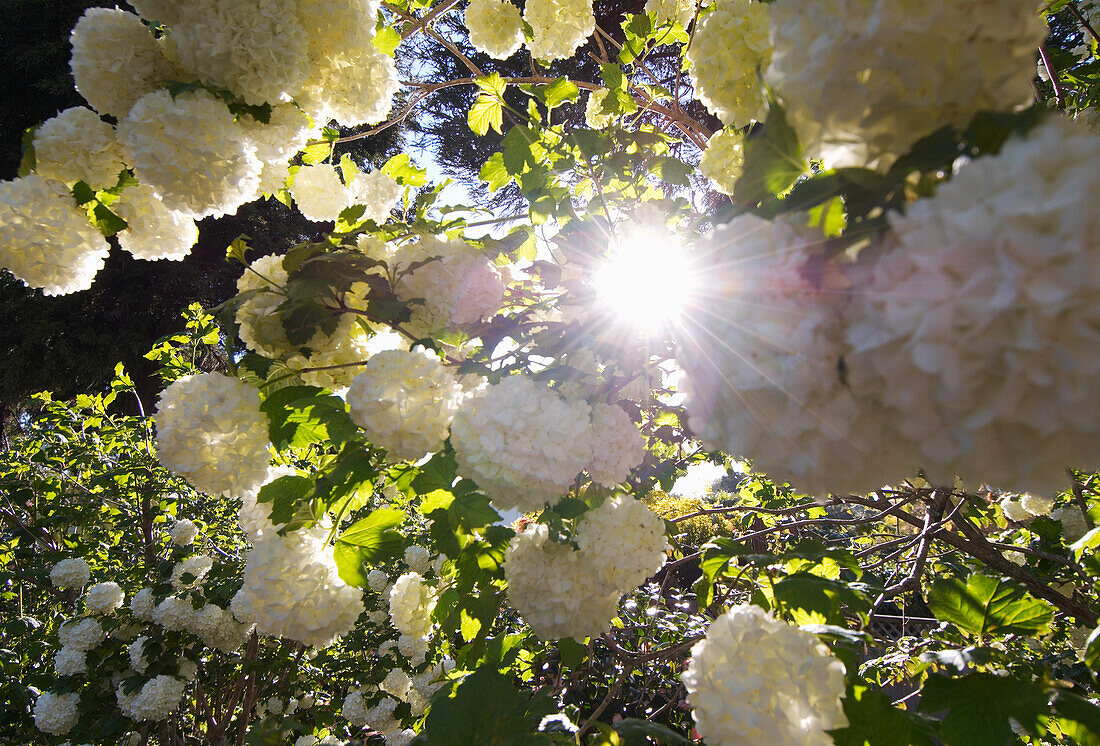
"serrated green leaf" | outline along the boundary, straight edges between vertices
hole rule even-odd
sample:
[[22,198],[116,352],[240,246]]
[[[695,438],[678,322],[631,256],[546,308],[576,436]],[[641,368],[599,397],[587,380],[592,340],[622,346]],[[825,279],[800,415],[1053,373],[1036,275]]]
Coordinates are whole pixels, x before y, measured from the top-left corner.
[[849,682],[846,695],[842,702],[844,712],[848,720],[847,727],[829,732],[836,746],[931,746],[932,723],[925,718],[893,706],[889,698],[879,689],[861,681]]
[[73,198],[77,204],[82,206],[94,201],[96,197],[95,192],[87,183],[81,180],[76,182],[71,189],[71,193]]
[[301,509],[305,508],[314,488],[314,483],[309,478],[293,475],[281,477],[263,486],[257,496],[257,503],[262,504],[270,503],[270,518],[274,524],[286,524],[291,522]]
[[388,56],[393,57],[397,48],[402,40],[401,36],[392,26],[384,25],[376,31],[373,41],[375,48]]
[[268,416],[270,441],[279,448],[287,447],[300,448],[310,444],[328,442],[340,444],[352,437],[357,431],[348,413],[346,403],[338,397],[324,393],[321,389],[311,386],[294,386],[281,389],[269,395],[261,405],[261,410]]
[[479,173],[479,178],[487,184],[490,192],[494,192],[509,183],[512,178],[504,164],[502,152],[497,152],[492,155],[483,165]]
[[537,134],[527,127],[517,126],[510,129],[502,141],[503,151],[503,164],[508,173],[512,175],[522,174],[527,166],[537,166],[537,161],[532,150],[532,143],[537,140]]
[[319,142],[307,145],[302,152],[301,159],[304,165],[314,165],[322,163],[332,155],[333,147],[330,142]]
[[340,542],[359,547],[364,560],[368,562],[377,562],[400,554],[403,543],[403,537],[393,529],[401,525],[405,518],[404,512],[395,508],[377,508],[368,516],[354,523],[338,537]]
[[932,713],[948,710],[940,724],[938,736],[948,746],[972,746],[976,744],[998,746],[1018,743],[1009,720],[1014,720],[1031,733],[1041,735],[1046,732],[1046,724],[1049,718],[1048,695],[1046,689],[1038,683],[985,673],[975,673],[964,677],[952,678],[933,673],[921,690],[920,711]]
[[543,717],[557,711],[557,707],[545,694],[520,692],[512,686],[511,678],[486,667],[482,667],[462,680],[449,695],[445,689],[436,694],[421,733],[414,743],[430,746],[484,746],[489,743],[498,746],[533,746],[552,743],[549,735],[538,732],[538,725]]
[[574,102],[578,100],[579,96],[579,89],[576,84],[564,77],[556,80],[551,84],[543,89],[543,98],[548,108],[552,110],[565,102]]
[[129,224],[104,204],[97,202],[91,210],[90,215],[93,223],[102,234],[107,237],[112,236],[128,228]]
[[367,583],[367,578],[364,572],[364,553],[360,547],[337,540],[334,549],[334,557],[340,578],[349,585],[357,587],[365,587]]
[[928,595],[928,605],[937,619],[953,623],[964,631],[981,637],[992,634],[1009,634],[1040,635],[1048,633],[1054,610],[1049,604],[1033,597],[1006,578],[995,577],[974,573],[963,580],[956,577],[941,577],[936,579]]
[[382,172],[388,175],[400,184],[415,187],[424,186],[427,182],[427,171],[417,166],[407,153],[401,153],[389,159],[386,164],[382,166]]
[[226,259],[229,261],[236,261],[248,267],[248,262],[246,256],[247,252],[253,250],[249,244],[251,237],[245,234],[240,234],[230,243],[226,250]]
[[480,137],[486,135],[490,128],[499,133],[502,131],[503,117],[501,101],[483,94],[477,100],[468,112],[467,121],[471,130]]
[[1057,724],[1062,733],[1079,746],[1100,746],[1100,708],[1085,698],[1063,689],[1058,689],[1051,703],[1057,716]]

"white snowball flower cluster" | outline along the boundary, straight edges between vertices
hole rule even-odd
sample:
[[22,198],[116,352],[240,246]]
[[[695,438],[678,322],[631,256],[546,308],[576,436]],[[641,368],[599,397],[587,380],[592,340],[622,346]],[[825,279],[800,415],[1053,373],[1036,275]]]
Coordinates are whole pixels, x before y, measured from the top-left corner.
[[463,329],[495,314],[503,304],[505,282],[498,268],[486,257],[462,241],[443,241],[425,236],[421,242],[399,250],[393,260],[394,264],[407,266],[433,256],[438,258],[400,276],[393,289],[400,301],[423,299],[424,303],[411,306],[411,319],[406,325],[410,332],[419,336],[434,336],[452,329]]
[[56,675],[62,677],[80,675],[87,672],[87,651],[69,647],[61,647],[55,656],[54,663]]
[[412,571],[422,575],[426,574],[431,568],[431,555],[428,549],[419,545],[411,545],[404,551],[403,558],[405,563]]
[[250,625],[240,623],[236,620],[231,612],[213,604],[207,604],[197,612],[192,622],[190,631],[202,639],[205,644],[226,653],[230,653],[239,649],[244,643],[250,631]]
[[265,533],[258,538],[247,555],[242,587],[232,600],[231,608],[238,621],[255,624],[259,633],[286,637],[310,646],[325,647],[352,629],[364,609],[361,590],[348,585],[340,578],[331,548],[326,545],[328,530],[322,526],[290,532],[284,537],[274,533]]
[[594,457],[585,468],[592,480],[605,486],[612,487],[624,481],[635,467],[642,463],[645,453],[644,441],[638,428],[623,409],[616,405],[598,403],[592,406],[592,430],[598,444],[594,452]]
[[400,702],[387,696],[372,706],[368,706],[361,692],[356,691],[350,693],[343,702],[341,713],[344,718],[354,726],[361,727],[369,725],[372,729],[385,733],[393,732],[401,728],[393,713]]
[[199,534],[198,526],[191,519],[177,519],[169,531],[169,536],[171,543],[177,546],[184,547],[191,545]]
[[522,376],[510,376],[473,394],[452,421],[452,440],[459,472],[474,480],[500,510],[515,509],[525,512],[540,510],[547,501],[554,501],[566,493],[580,471],[593,460],[595,438],[591,424],[591,408],[583,400],[567,401],[544,385]]
[[249,0],[182,2],[177,8],[168,37],[167,54],[182,68],[205,83],[237,93],[247,102],[256,105],[283,100],[292,96],[300,89],[309,73],[307,30],[299,23],[297,2],[256,2]]
[[76,204],[64,184],[32,174],[0,183],[0,267],[7,269],[27,286],[41,288],[45,295],[61,295],[89,288],[109,252],[109,245]]
[[177,590],[193,587],[201,586],[206,576],[212,568],[214,563],[210,557],[203,555],[196,555],[174,565],[170,579],[171,585]]
[[85,608],[89,613],[98,614],[108,614],[120,608],[124,601],[125,595],[120,586],[112,580],[95,584],[88,588],[84,597]]
[[367,578],[368,587],[373,591],[380,594],[385,592],[389,586],[389,579],[387,574],[381,570],[376,568],[369,571]]
[[170,209],[158,196],[151,186],[140,184],[125,189],[112,208],[116,214],[128,223],[128,228],[117,235],[121,248],[139,259],[181,261],[187,256],[198,239],[198,230],[193,216]]
[[315,222],[334,221],[344,209],[350,205],[353,195],[345,186],[335,168],[330,164],[323,163],[314,165],[305,165],[297,172],[290,190],[299,212],[308,219]]
[[205,90],[184,91],[174,97],[166,90],[158,90],[140,98],[118,125],[118,137],[138,179],[153,188],[157,195],[174,209],[196,218],[231,214],[258,194],[262,163],[244,125],[240,124],[224,103]]
[[[740,128],[754,121],[763,121],[767,110],[767,99],[759,71],[767,67],[771,57],[769,4],[748,0],[721,0],[697,23],[692,41],[686,52],[686,58],[690,65],[689,74],[697,98],[726,125]],[[839,48],[843,46],[830,39],[832,46]]]
[[585,514],[578,523],[576,537],[578,546],[585,563],[606,587],[616,589],[620,595],[638,586],[663,566],[670,547],[667,540],[664,521],[650,510],[644,503],[628,495],[619,495],[607,500],[597,508]]
[[512,539],[505,555],[504,570],[508,584],[507,597],[539,638],[546,640],[571,637],[579,641],[607,630],[608,621],[616,614],[620,594],[618,590],[605,587],[584,560],[584,555],[568,546],[548,539],[548,528],[542,524],[530,524],[525,530]]
[[349,186],[352,203],[362,205],[366,208],[363,217],[372,220],[379,225],[384,224],[389,218],[394,205],[404,195],[404,188],[392,177],[380,170],[376,170],[358,174]]
[[44,692],[37,697],[33,713],[36,727],[42,732],[53,735],[62,735],[68,732],[77,724],[79,717],[78,707],[79,701],[79,693],[58,694]]
[[737,181],[742,174],[744,163],[744,146],[743,137],[735,128],[724,128],[713,135],[708,142],[699,164],[700,172],[709,179],[713,186],[723,194],[732,195]]
[[[390,111],[393,97],[400,88],[400,81],[394,60],[378,50],[368,41],[354,57],[343,57],[347,61],[328,65],[318,65],[314,59],[314,68],[302,92],[296,99],[315,121],[324,122],[333,119],[347,126],[382,122]],[[373,30],[375,19],[369,16],[364,25]]]
[[905,216],[889,215],[897,247],[875,262],[867,293],[860,293],[849,335],[853,353],[847,357],[851,384],[876,398],[885,415],[894,419],[915,444],[930,483],[951,485],[956,476],[970,484],[986,483],[1015,493],[1051,494],[1065,487],[1067,466],[1093,464],[1100,427],[1100,401],[1094,381],[1100,372],[1100,342],[1094,332],[1100,322],[1100,302],[1094,290],[1100,282],[1100,258],[1093,249],[1100,227],[1092,196],[1100,192],[1100,175],[1091,165],[1100,155],[1100,136],[1064,118],[1052,117],[1023,138],[1009,140],[999,155],[980,158],[966,165],[931,198],[916,201]]
[[199,490],[212,494],[240,495],[257,488],[266,478],[269,460],[267,416],[259,410],[260,400],[258,391],[241,380],[217,373],[184,376],[163,390],[158,403],[156,440],[158,460],[172,471],[186,478]]
[[410,652],[418,653],[422,650],[426,650],[427,642],[430,637],[433,623],[431,618],[437,599],[433,589],[424,582],[422,576],[415,572],[409,572],[398,577],[389,592],[389,610],[391,619],[394,626],[406,640],[406,645],[413,648]]
[[281,319],[276,313],[276,309],[287,299],[284,289],[290,275],[283,266],[283,256],[271,254],[254,260],[237,281],[237,291],[242,294],[257,291],[237,308],[235,319],[239,327],[239,335],[249,349],[270,358],[277,358],[289,352],[290,348]]
[[1047,35],[1046,22],[1031,4],[1009,0],[822,0],[810,14],[799,0],[780,0],[772,4],[774,60],[764,75],[787,107],[788,118],[810,156],[823,158],[829,167],[849,165],[886,168],[916,141],[947,124],[964,127],[979,110],[1000,110],[1032,100],[1030,81],[1035,74],[1035,51]]
[[171,631],[189,631],[194,623],[196,612],[192,603],[188,600],[179,596],[168,596],[155,606],[152,615],[152,620],[165,629]]
[[595,20],[592,0],[529,0],[525,5],[523,18],[531,27],[533,36],[528,45],[531,54],[539,60],[552,61],[571,57],[595,30]]
[[121,171],[125,168],[122,149],[116,138],[115,128],[104,121],[92,110],[82,107],[72,107],[47,120],[35,130],[33,140],[35,159],[35,172],[46,178],[53,179],[70,185],[82,180],[95,191],[116,186]]
[[613,114],[607,114],[603,113],[603,106],[609,91],[607,88],[600,88],[589,92],[585,112],[585,121],[588,127],[595,130],[602,130],[608,128],[612,123],[615,117]]
[[656,22],[658,26],[667,23],[676,22],[686,29],[696,15],[697,0],[646,0],[645,12],[656,16]]
[[848,722],[843,710],[845,666],[814,636],[776,619],[757,606],[740,604],[718,618],[710,625],[705,639],[693,645],[690,662],[682,677],[687,691],[698,733],[715,746],[750,743],[783,746],[826,746],[833,741],[826,731],[847,726]]
[[363,370],[363,365],[376,351],[376,340],[357,319],[355,314],[341,314],[333,334],[327,336],[320,328],[307,343],[311,351],[308,357],[300,354],[292,355],[286,360],[289,366],[296,369],[313,368],[318,370],[301,370],[300,375],[305,383],[335,391],[348,387],[359,372]]
[[71,35],[72,53],[70,64],[77,90],[98,113],[123,119],[138,99],[156,90],[163,81],[179,77],[173,65],[164,55],[163,46],[137,15],[115,8],[92,7],[88,9],[73,28]]
[[465,24],[469,32],[470,41],[475,49],[496,59],[503,60],[508,59],[522,46],[524,38],[522,20],[519,9],[507,0],[471,0],[465,12]]
[[1068,505],[1051,511],[1051,518],[1061,523],[1064,537],[1067,544],[1075,542],[1084,536],[1090,529],[1085,517],[1080,508],[1075,505]]
[[67,589],[84,587],[89,581],[91,576],[89,564],[82,558],[70,558],[59,561],[51,568],[50,575],[51,582],[55,587]]
[[411,676],[400,668],[395,668],[390,671],[379,685],[381,690],[402,700],[406,699],[413,686],[413,681]]
[[68,621],[61,625],[58,631],[59,640],[62,647],[85,652],[92,650],[103,642],[106,638],[106,633],[99,621],[93,618],[84,617],[79,619]]
[[1050,516],[1053,506],[1054,498],[1050,496],[1023,494],[1020,498],[1020,504],[1027,512],[1035,516]]
[[346,395],[352,418],[366,433],[371,442],[386,449],[392,460],[417,460],[427,453],[440,450],[451,422],[461,402],[462,390],[452,375],[435,354],[423,347],[413,351],[399,350],[382,351],[371,357],[362,372],[355,377]]
[[1015,521],[1023,521],[1028,520],[1033,517],[1030,512],[1025,510],[1020,500],[1020,496],[1016,495],[1008,494],[1001,499],[1000,504],[1003,513],[1008,520]]
[[849,287],[845,275],[814,252],[820,238],[798,226],[744,215],[715,230],[696,246],[709,268],[699,292],[712,306],[691,319],[703,328],[692,328],[680,341],[678,360],[685,372],[683,385],[691,429],[710,448],[753,459],[755,467],[814,495],[838,490],[871,491],[902,475],[911,473],[919,464],[910,442],[896,432],[897,425],[874,401],[861,402],[838,372],[845,354],[843,316]]
[[152,621],[155,607],[155,598],[152,588],[147,587],[140,590],[130,598],[130,608],[134,617],[141,620]]
[[160,721],[172,714],[180,706],[188,682],[175,676],[161,674],[144,683],[138,692],[131,694],[125,694],[121,682],[116,689],[116,698],[120,709],[125,716],[136,721]]

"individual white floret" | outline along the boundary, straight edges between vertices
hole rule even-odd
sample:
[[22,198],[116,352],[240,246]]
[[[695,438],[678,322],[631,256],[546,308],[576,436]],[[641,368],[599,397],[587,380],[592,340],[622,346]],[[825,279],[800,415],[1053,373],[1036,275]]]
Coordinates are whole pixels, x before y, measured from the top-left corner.
[[1043,17],[1030,3],[1008,0],[820,0],[809,13],[800,0],[779,0],[771,4],[774,58],[764,77],[786,106],[788,118],[810,156],[823,158],[827,166],[867,166],[884,170],[921,138],[948,124],[964,128],[979,110],[1005,110],[1032,101],[1031,81],[1035,74],[1035,51],[1049,32]]
[[178,519],[173,524],[169,532],[169,536],[171,543],[177,546],[183,547],[191,545],[199,534],[198,526],[191,519]]
[[262,165],[256,154],[256,148],[244,125],[239,123],[224,103],[205,90],[184,91],[174,97],[166,90],[158,90],[139,99],[118,126],[118,137],[138,179],[151,187],[169,208],[197,218],[230,214],[257,196]]
[[231,608],[235,617],[244,623],[255,623],[259,633],[286,637],[310,646],[324,647],[351,630],[364,609],[361,590],[346,584],[339,576],[332,550],[326,543],[329,529],[320,527],[289,532],[286,536],[266,532],[256,540],[247,556],[242,587],[232,600]]
[[595,19],[591,0],[527,0],[522,18],[531,26],[533,36],[527,45],[531,53],[536,59],[547,61],[570,58],[595,30]]
[[119,199],[112,207],[113,211],[128,223],[128,228],[117,235],[121,248],[139,259],[181,261],[187,256],[198,239],[198,230],[194,218],[187,214],[173,210],[158,197],[152,187],[142,184],[125,189]]
[[57,676],[62,677],[81,675],[87,673],[87,652],[82,650],[66,646],[62,646],[55,656],[54,662],[55,672]]
[[269,463],[268,418],[261,410],[258,391],[241,380],[217,373],[188,375],[173,383],[162,393],[158,402],[156,439],[158,460],[172,471],[186,478],[199,490],[212,494],[240,495],[256,489],[266,478]]
[[50,575],[51,582],[55,587],[68,589],[84,587],[89,581],[91,576],[89,564],[82,558],[69,558],[60,561],[51,568]]
[[71,185],[81,180],[95,191],[116,186],[121,171],[125,168],[122,149],[116,138],[115,128],[104,121],[92,110],[82,107],[72,107],[47,120],[35,130],[33,140],[35,159],[35,172],[45,178],[56,180]]
[[66,294],[89,288],[109,252],[109,245],[76,204],[64,184],[32,174],[0,183],[0,265],[29,287],[41,288],[47,296]]
[[452,424],[452,443],[460,473],[478,483],[499,510],[517,509],[523,512],[540,510],[547,501],[554,502],[566,493],[580,471],[592,461],[596,443],[591,424],[591,408],[583,400],[567,401],[544,385],[522,376],[509,376],[498,383],[476,392],[456,415]]
[[124,601],[125,595],[120,586],[112,580],[95,584],[88,588],[84,597],[86,611],[93,614],[108,614],[120,608]]
[[394,350],[380,352],[370,358],[362,372],[355,377],[346,395],[352,418],[366,433],[371,442],[386,449],[391,460],[415,460],[441,449],[452,419],[461,402],[462,390],[452,375],[435,354],[423,347],[412,351]]
[[734,128],[723,128],[711,137],[700,161],[699,166],[701,173],[709,179],[714,187],[723,194],[732,195],[737,181],[743,172],[744,160],[743,136]]
[[685,55],[690,64],[689,75],[697,98],[726,125],[740,128],[754,121],[763,121],[767,110],[766,93],[760,77],[760,70],[768,66],[771,55],[769,5],[755,0],[722,0],[697,23],[692,41]]
[[687,696],[698,733],[714,746],[732,746],[736,744],[773,744],[777,746],[827,746],[834,741],[826,732],[849,724],[841,706],[845,691],[845,668],[815,636],[775,619],[758,606],[739,605],[713,621],[704,640],[693,645],[689,665],[682,677],[688,692]]
[[512,56],[523,44],[523,24],[519,9],[508,0],[471,0],[465,12],[465,24],[469,32],[470,41],[475,49],[496,59],[505,60]]
[[593,458],[585,468],[592,480],[605,486],[612,487],[622,482],[629,476],[633,469],[642,463],[645,455],[645,444],[638,427],[621,407],[600,402],[592,406],[592,430],[598,445],[595,449]]
[[143,24],[137,15],[115,8],[92,7],[88,9],[75,25],[70,36],[72,51],[70,65],[77,90],[98,113],[123,119],[137,100],[161,86],[163,82],[181,77],[164,54],[162,43],[155,38],[151,29]]
[[42,732],[54,735],[62,735],[69,732],[77,723],[79,718],[78,706],[79,702],[79,693],[58,694],[44,692],[37,697],[33,712],[36,728]]
[[85,617],[79,619],[67,621],[60,626],[58,633],[61,646],[85,652],[92,650],[103,642],[106,638],[106,633],[99,621],[93,618]]

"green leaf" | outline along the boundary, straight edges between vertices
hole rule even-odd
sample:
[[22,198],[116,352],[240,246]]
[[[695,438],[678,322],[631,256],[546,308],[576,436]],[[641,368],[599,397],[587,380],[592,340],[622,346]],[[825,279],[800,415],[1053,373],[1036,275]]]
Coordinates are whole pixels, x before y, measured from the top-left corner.
[[81,180],[76,182],[71,189],[71,193],[73,198],[77,204],[82,206],[95,201],[95,191],[85,182]]
[[108,237],[116,234],[129,227],[128,223],[116,214],[105,205],[101,203],[97,202],[91,211],[90,216],[93,223],[103,235]]
[[36,131],[40,125],[36,125],[26,129],[22,137],[22,154],[20,163],[18,167],[17,176],[22,177],[27,175],[35,170],[36,166],[36,154],[34,146],[34,140]]
[[350,185],[361,172],[360,168],[356,165],[349,155],[346,153],[341,156],[338,166],[344,183]]
[[571,638],[567,637],[558,641],[558,647],[561,660],[563,665],[572,668],[576,668],[580,666],[588,655],[588,647]]
[[922,688],[919,710],[930,713],[949,711],[940,723],[939,737],[948,746],[971,746],[978,744],[996,746],[1019,743],[1009,723],[1010,717],[1031,733],[1039,735],[1045,733],[1049,710],[1047,690],[1041,684],[985,673],[976,673],[964,677],[952,678],[933,673]]
[[341,501],[348,501],[347,510],[353,510],[362,507],[374,493],[374,482],[379,473],[370,453],[362,441],[353,440],[346,442],[338,455],[318,476],[314,496],[323,510],[339,505]]
[[822,577],[808,572],[798,572],[784,578],[774,585],[774,595],[777,601],[787,608],[803,612],[793,614],[794,619],[801,624],[821,622],[843,626],[845,622],[845,610],[864,615],[870,610],[869,600],[854,588],[854,584]]
[[1057,727],[1076,744],[1080,746],[1100,746],[1100,708],[1086,699],[1066,690],[1058,689],[1051,703],[1057,716]]
[[293,475],[287,475],[279,478],[263,486],[256,497],[259,504],[271,503],[270,517],[274,524],[289,524],[299,512],[299,508],[304,508],[307,500],[314,490],[314,483],[309,478]]
[[848,722],[847,727],[829,732],[836,746],[931,746],[931,723],[925,718],[893,706],[889,698],[881,690],[862,681],[849,682],[846,695],[842,703]]
[[503,153],[495,152],[483,165],[479,173],[479,178],[487,184],[490,192],[494,192],[509,183],[512,178],[504,164]]
[[418,495],[426,495],[437,490],[450,491],[455,481],[457,467],[455,461],[454,451],[449,442],[446,442],[444,449],[434,454],[431,459],[420,467],[420,471],[413,480],[411,486]]
[[612,727],[624,746],[647,746],[654,743],[669,746],[690,746],[691,740],[660,724],[634,718],[627,718],[615,723]]
[[536,142],[538,138],[537,133],[527,127],[515,126],[505,136],[502,143],[503,149],[503,164],[508,173],[512,175],[522,174],[528,166],[535,167],[538,162],[532,150],[532,143]]
[[427,182],[427,171],[415,165],[407,153],[401,153],[392,157],[382,167],[382,172],[388,175],[400,184],[415,187],[424,186]]
[[247,267],[248,263],[246,257],[247,252],[253,250],[248,242],[251,241],[251,237],[245,234],[240,234],[229,245],[226,250],[226,259],[229,261],[236,261]]
[[333,151],[333,145],[329,142],[320,142],[307,145],[302,152],[301,161],[306,165],[315,165],[321,163],[330,157]]
[[472,642],[477,636],[482,627],[481,621],[470,614],[466,608],[460,609],[460,632],[463,638],[467,642]]
[[796,134],[787,121],[785,113],[781,106],[773,102],[762,133],[751,135],[744,140],[745,157],[743,174],[735,185],[734,198],[738,203],[755,204],[770,196],[779,194],[787,190],[808,167]]
[[340,578],[349,585],[357,587],[364,587],[368,584],[364,568],[365,557],[362,548],[342,541],[337,541],[334,548],[334,556]]
[[501,102],[490,97],[481,95],[468,112],[467,122],[470,128],[474,133],[480,136],[485,136],[490,128],[500,133],[502,128],[503,118]]
[[545,694],[520,692],[513,687],[510,678],[487,667],[482,667],[462,680],[451,693],[442,690],[433,698],[432,707],[425,721],[423,730],[414,743],[429,746],[521,746],[551,743],[550,736],[536,732],[542,717],[557,711],[557,707]]
[[1013,633],[1036,636],[1048,633],[1054,610],[1049,604],[1033,597],[1007,579],[974,573],[964,580],[954,577],[941,577],[936,579],[928,595],[928,604],[936,618],[955,624],[963,631],[982,637],[987,635]]
[[1100,627],[1096,627],[1088,637],[1084,653],[1082,657],[1085,664],[1095,671],[1100,669]]
[[373,45],[380,51],[388,56],[393,57],[397,48],[402,40],[401,36],[393,27],[386,25],[376,31],[373,41]]
[[331,442],[337,444],[345,442],[358,431],[347,410],[347,406],[343,399],[323,392],[323,390],[312,386],[293,386],[278,390],[268,396],[261,406],[261,411],[268,415],[270,440],[278,448],[300,448],[310,444]]
[[353,524],[338,537],[340,542],[359,547],[362,551],[362,556],[365,561],[376,562],[396,556],[402,551],[403,539],[401,534],[393,530],[405,520],[405,513],[399,509],[384,507],[375,510],[369,515]]
[[567,78],[562,77],[556,80],[551,84],[542,89],[542,96],[547,106],[551,110],[559,106],[566,101],[573,102],[577,101],[579,97],[579,88],[571,81]]
[[452,523],[457,527],[464,528],[467,532],[490,525],[502,518],[497,511],[493,509],[489,500],[486,496],[472,492],[464,494],[457,495],[449,508]]

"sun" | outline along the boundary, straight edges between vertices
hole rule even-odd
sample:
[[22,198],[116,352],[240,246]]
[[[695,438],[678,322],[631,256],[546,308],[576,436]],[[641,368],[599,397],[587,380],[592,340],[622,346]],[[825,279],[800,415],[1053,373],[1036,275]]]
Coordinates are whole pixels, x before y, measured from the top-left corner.
[[641,331],[653,332],[663,327],[676,325],[682,317],[698,286],[696,270],[684,245],[668,232],[640,229],[623,235],[600,265],[593,276],[593,287],[598,303],[622,322]]

